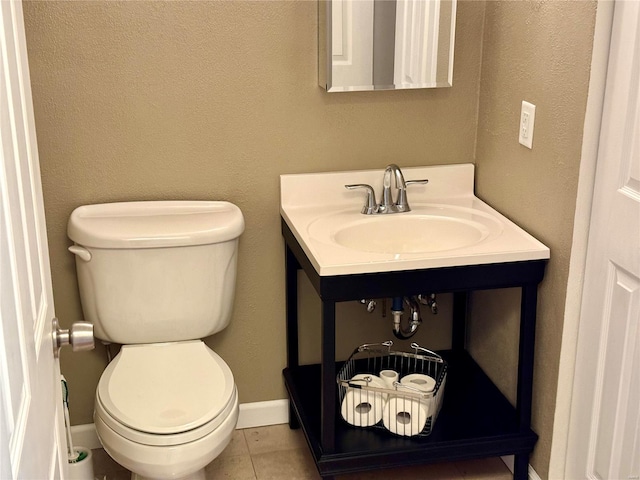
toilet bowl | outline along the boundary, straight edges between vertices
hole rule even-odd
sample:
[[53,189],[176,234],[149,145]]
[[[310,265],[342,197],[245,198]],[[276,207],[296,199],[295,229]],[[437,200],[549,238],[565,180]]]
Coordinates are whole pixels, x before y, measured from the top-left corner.
[[138,478],[165,479],[190,479],[203,478],[203,468],[215,458],[229,443],[238,418],[238,396],[231,371],[221,358],[201,341],[124,346],[102,375],[96,391],[94,421],[99,438],[106,451],[121,465],[136,473]]
[[94,421],[98,436],[106,452],[117,462],[131,471],[133,479],[182,480],[204,479],[204,467],[217,457],[229,443],[238,418],[238,395],[232,372],[222,358],[200,339],[219,332],[229,324],[235,289],[238,238],[244,229],[244,219],[238,207],[227,202],[162,201],[158,202],[129,202],[82,206],[72,212],[67,231],[74,244],[68,249],[75,255],[81,301],[85,318],[93,323],[95,336],[104,341],[122,344],[120,352],[107,366],[99,381],[95,398]]

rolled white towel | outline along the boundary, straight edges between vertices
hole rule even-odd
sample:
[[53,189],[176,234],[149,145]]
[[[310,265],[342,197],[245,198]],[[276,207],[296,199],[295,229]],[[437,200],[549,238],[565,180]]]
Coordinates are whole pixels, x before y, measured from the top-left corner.
[[394,389],[394,382],[397,382],[399,378],[399,373],[394,370],[387,369],[380,371],[380,377],[384,382],[386,384],[386,388]]
[[399,383],[419,390],[422,392],[427,393],[431,392],[435,389],[436,383],[435,379],[433,377],[423,374],[415,373],[403,376]]
[[[380,422],[382,418],[384,408],[385,400],[382,393],[358,388],[348,387],[341,405],[341,414],[344,420],[352,425],[362,427],[372,426]],[[360,385],[378,388],[385,388],[384,382],[377,376],[370,374],[358,374],[351,379],[350,382]]]
[[428,404],[417,399],[401,395],[394,395],[390,397],[386,403],[383,416],[383,424],[389,431],[397,435],[404,436],[414,436],[419,434],[425,427],[429,414]]

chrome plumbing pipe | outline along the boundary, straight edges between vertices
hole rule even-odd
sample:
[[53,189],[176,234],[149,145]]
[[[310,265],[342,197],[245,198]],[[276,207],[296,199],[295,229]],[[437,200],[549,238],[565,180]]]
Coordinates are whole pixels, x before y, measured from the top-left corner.
[[[422,322],[419,304],[414,297],[395,297],[393,300],[392,310],[393,322],[393,332],[396,337],[400,339],[407,339],[414,335]],[[408,305],[410,312],[409,317],[409,322],[406,328],[402,327],[403,302]]]

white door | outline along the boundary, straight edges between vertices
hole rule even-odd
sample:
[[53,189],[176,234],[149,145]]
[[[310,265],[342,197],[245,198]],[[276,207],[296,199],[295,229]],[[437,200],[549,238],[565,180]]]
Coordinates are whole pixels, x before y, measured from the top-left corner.
[[618,1],[615,6],[594,192],[577,349],[575,379],[572,399],[565,479],[631,480],[640,478],[640,135],[640,1]]
[[66,477],[67,463],[62,408],[59,363],[54,357],[52,343],[52,322],[54,312],[40,176],[21,2],[14,0],[0,0],[0,213],[0,479],[41,479]]
[[337,87],[360,86],[369,86],[373,84],[373,74],[374,0],[332,0],[332,86]]

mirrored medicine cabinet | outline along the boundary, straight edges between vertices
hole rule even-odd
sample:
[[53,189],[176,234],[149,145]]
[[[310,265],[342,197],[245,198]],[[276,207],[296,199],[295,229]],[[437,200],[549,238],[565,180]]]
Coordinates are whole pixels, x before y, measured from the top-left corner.
[[431,88],[452,86],[456,8],[456,0],[320,0],[318,4],[319,60],[319,84],[329,92]]

